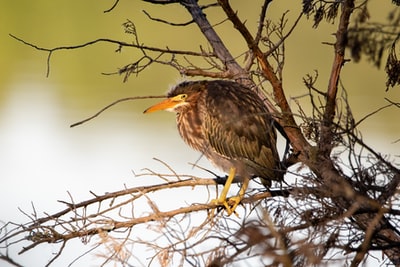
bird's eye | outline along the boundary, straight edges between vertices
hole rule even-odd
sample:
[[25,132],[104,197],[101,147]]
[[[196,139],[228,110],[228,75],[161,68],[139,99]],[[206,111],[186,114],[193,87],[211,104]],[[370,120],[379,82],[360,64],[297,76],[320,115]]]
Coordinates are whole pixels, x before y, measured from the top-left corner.
[[187,94],[181,94],[181,98],[180,96],[181,100],[185,100],[187,98]]

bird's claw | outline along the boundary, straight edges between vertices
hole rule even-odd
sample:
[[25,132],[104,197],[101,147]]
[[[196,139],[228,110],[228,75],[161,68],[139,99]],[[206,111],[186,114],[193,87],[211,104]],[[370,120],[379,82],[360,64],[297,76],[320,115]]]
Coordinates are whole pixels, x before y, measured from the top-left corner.
[[[241,200],[242,199],[238,196],[237,196],[226,199],[215,199],[211,200],[210,204],[218,205],[217,206],[217,210],[219,207],[223,207],[227,213],[228,217],[229,216],[233,213],[238,217],[239,217],[236,211],[235,211]],[[212,212],[213,215],[215,210],[215,209],[213,209]]]
[[230,197],[227,201],[227,203],[230,208],[231,213],[235,213],[235,215],[239,217],[237,213],[236,214],[236,209],[239,204],[241,203],[242,199],[242,197],[240,196],[232,196],[234,197]]

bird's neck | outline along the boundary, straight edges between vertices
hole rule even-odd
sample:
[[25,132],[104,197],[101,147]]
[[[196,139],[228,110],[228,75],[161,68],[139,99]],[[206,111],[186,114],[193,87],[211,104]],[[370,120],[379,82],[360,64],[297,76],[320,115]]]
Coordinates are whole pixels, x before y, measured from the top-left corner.
[[180,134],[183,140],[190,146],[194,149],[199,151],[203,151],[204,147],[204,138],[201,126],[202,124],[202,120],[196,107],[191,108],[182,110],[178,113],[176,118],[177,120],[177,126]]

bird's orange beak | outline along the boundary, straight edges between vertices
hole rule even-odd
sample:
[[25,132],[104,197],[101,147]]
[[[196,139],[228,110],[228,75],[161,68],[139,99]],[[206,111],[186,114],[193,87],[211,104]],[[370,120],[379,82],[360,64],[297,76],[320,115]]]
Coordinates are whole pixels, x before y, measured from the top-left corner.
[[166,110],[171,109],[175,106],[177,105],[177,101],[174,100],[174,98],[168,98],[146,109],[143,113],[149,113],[161,110]]

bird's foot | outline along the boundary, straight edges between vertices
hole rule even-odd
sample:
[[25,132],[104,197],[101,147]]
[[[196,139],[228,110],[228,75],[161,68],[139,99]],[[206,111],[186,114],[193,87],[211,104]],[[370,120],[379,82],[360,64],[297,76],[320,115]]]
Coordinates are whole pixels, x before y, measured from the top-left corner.
[[[237,207],[241,202],[245,195],[245,193],[249,183],[249,178],[245,177],[244,177],[242,185],[237,196],[227,198],[227,195],[232,182],[235,176],[236,169],[232,167],[229,174],[224,187],[218,199],[215,199],[211,201],[211,203],[218,206],[217,208],[220,207],[224,207],[229,217],[232,213],[236,213],[234,214],[239,217],[235,210],[236,210]],[[216,209],[213,209],[213,215],[215,210]]]
[[[210,204],[218,205],[216,209],[223,207],[227,213],[228,217],[229,216],[233,213],[237,216],[239,217],[235,210],[238,205],[240,202],[239,196],[235,196],[237,197],[232,197],[228,199],[224,198],[225,199],[221,199],[221,196],[219,199],[215,199],[211,200]],[[215,213],[215,209],[213,209],[212,212],[213,215]]]
[[[235,176],[236,169],[233,166],[230,170],[229,176],[228,176],[226,180],[225,185],[218,199],[213,199],[211,202],[211,203],[216,205],[219,207],[223,206],[227,212],[228,216],[229,216],[233,213],[235,209],[238,204],[235,205],[234,208],[228,203],[227,196],[229,189]],[[212,213],[214,213],[214,209]]]
[[237,213],[236,214],[236,209],[237,207],[241,202],[243,198],[243,196],[238,195],[236,196],[230,197],[227,201],[228,207],[229,205],[230,211],[231,213],[235,213],[236,216],[239,217]]

